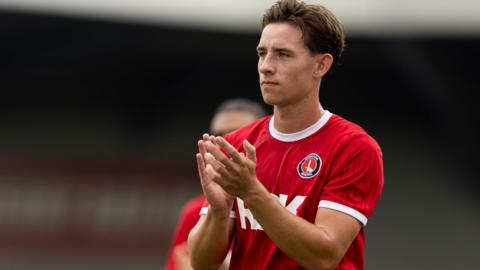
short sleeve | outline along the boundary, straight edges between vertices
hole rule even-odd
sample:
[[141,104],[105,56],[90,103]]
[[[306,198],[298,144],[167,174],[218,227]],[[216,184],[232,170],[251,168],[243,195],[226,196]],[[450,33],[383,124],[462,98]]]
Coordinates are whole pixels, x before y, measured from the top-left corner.
[[333,163],[331,173],[320,197],[319,207],[329,208],[335,210],[343,212],[352,216],[358,220],[365,226],[373,211],[382,193],[384,180],[382,155],[379,145],[370,137],[366,135],[355,139],[350,142],[341,150],[335,155],[335,159],[331,161]]

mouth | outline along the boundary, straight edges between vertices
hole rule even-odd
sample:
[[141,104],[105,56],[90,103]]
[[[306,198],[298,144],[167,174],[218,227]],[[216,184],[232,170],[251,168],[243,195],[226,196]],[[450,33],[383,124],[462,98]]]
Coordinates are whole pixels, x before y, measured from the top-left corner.
[[265,80],[261,82],[261,85],[264,86],[269,86],[278,85],[278,83],[273,81],[271,81]]

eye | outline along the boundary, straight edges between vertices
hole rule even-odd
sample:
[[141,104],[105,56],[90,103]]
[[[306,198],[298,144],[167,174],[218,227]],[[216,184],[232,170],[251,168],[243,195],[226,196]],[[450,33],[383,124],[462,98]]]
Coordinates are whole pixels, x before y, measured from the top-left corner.
[[287,53],[285,52],[284,52],[280,52],[278,53],[279,57],[286,58],[291,56]]
[[257,51],[257,53],[258,57],[259,57],[263,58],[266,54],[266,52],[264,51]]

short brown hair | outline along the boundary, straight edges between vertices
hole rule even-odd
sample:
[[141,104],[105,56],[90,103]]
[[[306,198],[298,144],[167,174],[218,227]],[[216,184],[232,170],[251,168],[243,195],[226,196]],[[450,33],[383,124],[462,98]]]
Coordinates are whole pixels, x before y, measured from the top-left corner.
[[256,118],[260,118],[265,117],[267,113],[263,107],[260,104],[250,100],[241,98],[236,98],[234,99],[230,99],[223,102],[217,107],[215,114],[218,114],[226,112],[245,112],[250,114]]
[[281,0],[276,2],[273,6],[266,10],[262,20],[262,29],[271,23],[278,23],[282,22],[289,23],[297,27],[301,30],[305,46],[309,49],[311,53],[330,53],[334,59],[334,64],[336,64],[342,53],[345,45],[345,33],[342,25],[332,12],[320,5],[308,4],[294,0]]

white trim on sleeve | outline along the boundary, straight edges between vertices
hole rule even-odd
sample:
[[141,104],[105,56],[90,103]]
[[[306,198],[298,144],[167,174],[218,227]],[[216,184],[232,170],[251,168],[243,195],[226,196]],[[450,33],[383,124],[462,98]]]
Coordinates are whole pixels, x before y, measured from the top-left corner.
[[365,227],[368,221],[367,217],[358,211],[350,207],[334,202],[325,200],[321,200],[318,206],[319,207],[331,209],[339,211],[349,215],[355,218],[360,221],[363,225]]
[[[202,207],[200,211],[199,215],[206,215],[208,212],[208,207],[206,206],[204,207]],[[235,219],[236,217],[236,213],[234,211],[230,211],[229,218]]]

